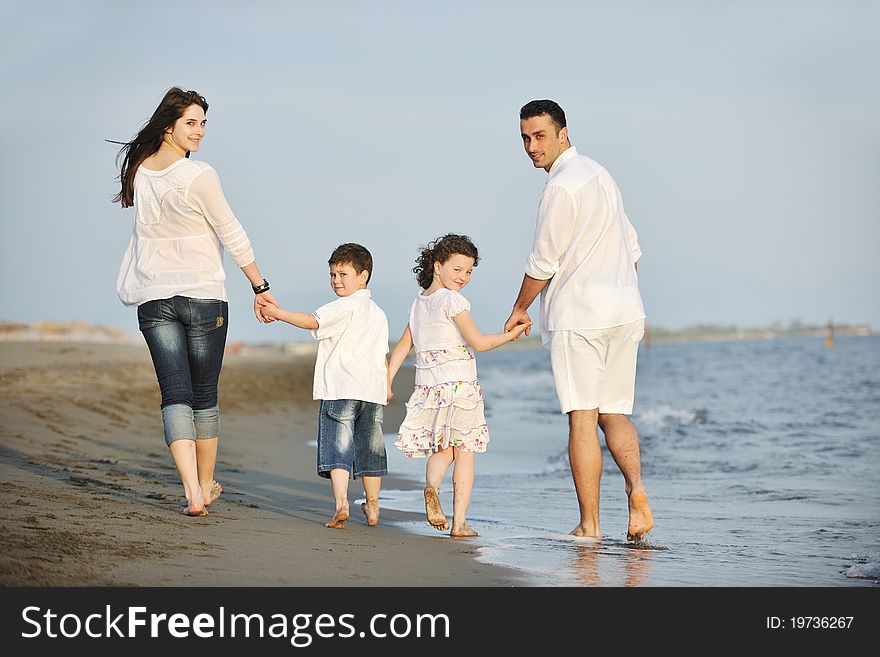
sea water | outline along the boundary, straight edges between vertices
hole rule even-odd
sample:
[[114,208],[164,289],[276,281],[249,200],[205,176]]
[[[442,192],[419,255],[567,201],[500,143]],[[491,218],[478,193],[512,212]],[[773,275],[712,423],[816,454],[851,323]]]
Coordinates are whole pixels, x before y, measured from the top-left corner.
[[[602,540],[578,539],[567,534],[578,522],[578,509],[567,457],[567,418],[559,412],[547,351],[539,348],[501,350],[477,355],[491,439],[487,453],[476,455],[476,479],[468,519],[481,536],[466,540],[478,550],[479,560],[516,569],[530,586],[877,586],[880,574],[880,336],[839,337],[831,349],[816,338],[641,345],[633,421],[640,435],[643,478],[656,521],[645,545],[634,546],[625,540],[628,517],[623,478],[604,445],[600,503]],[[390,473],[424,482],[424,459],[405,459],[386,435]],[[424,513],[421,488],[382,491],[382,506]],[[423,521],[403,522],[404,529],[453,541]],[[451,468],[440,494],[451,521]]]

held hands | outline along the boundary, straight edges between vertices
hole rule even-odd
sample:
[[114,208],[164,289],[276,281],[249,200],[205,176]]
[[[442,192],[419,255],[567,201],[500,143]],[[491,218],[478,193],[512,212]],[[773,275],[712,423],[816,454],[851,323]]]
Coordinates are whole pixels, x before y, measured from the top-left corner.
[[514,334],[510,341],[516,341],[525,331],[527,336],[531,326],[531,322],[513,325],[513,327],[506,332]]
[[387,380],[387,396],[386,403],[390,403],[392,400],[394,396],[392,388],[391,380]]
[[278,319],[277,312],[280,308],[275,298],[269,291],[255,295],[254,306],[255,315],[258,321],[265,324],[273,322]]
[[510,331],[519,326],[523,326],[523,329],[517,334],[516,339],[524,332],[527,337],[530,333],[532,322],[527,311],[514,309],[504,325],[505,332]]

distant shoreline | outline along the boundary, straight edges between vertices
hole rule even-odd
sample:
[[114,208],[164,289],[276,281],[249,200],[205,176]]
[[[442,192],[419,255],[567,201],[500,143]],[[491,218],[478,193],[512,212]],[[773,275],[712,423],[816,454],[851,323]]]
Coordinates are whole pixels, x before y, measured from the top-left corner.
[[[138,345],[143,343],[139,334],[117,327],[110,327],[78,321],[65,322],[45,321],[30,323],[0,320],[0,342],[36,342],[101,343]],[[734,326],[696,325],[677,330],[649,326],[644,340],[645,344],[657,344],[691,342],[715,342],[749,340],[766,340],[796,337],[828,338],[829,326],[806,325],[793,321],[787,328],[776,324],[766,327],[740,328]],[[305,339],[301,341],[257,342],[239,341],[227,343],[227,353],[256,352],[261,353],[276,352],[294,355],[306,355],[316,352],[316,342]],[[842,323],[833,325],[834,337],[875,335],[876,331],[870,325]],[[531,336],[521,338],[500,348],[505,349],[541,348],[540,333],[536,328]]]

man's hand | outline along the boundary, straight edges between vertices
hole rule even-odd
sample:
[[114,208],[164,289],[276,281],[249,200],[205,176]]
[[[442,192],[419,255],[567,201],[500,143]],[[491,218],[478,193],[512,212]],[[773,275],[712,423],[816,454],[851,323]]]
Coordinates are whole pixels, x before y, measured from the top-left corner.
[[506,322],[505,321],[504,328],[505,332],[512,330],[516,325],[525,324],[526,326],[524,330],[525,335],[528,336],[530,332],[532,322],[526,310],[520,310],[514,309]]

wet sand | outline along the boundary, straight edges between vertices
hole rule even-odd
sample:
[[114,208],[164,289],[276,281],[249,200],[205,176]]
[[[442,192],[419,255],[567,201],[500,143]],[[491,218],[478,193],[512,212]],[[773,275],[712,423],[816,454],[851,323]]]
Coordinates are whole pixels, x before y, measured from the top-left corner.
[[[314,469],[315,449],[305,443],[315,437],[317,403],[310,399],[314,356],[276,353],[227,355],[220,383],[221,439],[216,477],[225,490],[206,518],[185,517],[182,487],[163,439],[158,388],[147,350],[140,346],[4,341],[0,346],[0,502],[2,517],[0,536],[0,586],[510,586],[522,583],[515,571],[476,562],[475,544],[442,536],[415,536],[393,526],[393,521],[419,519],[411,514],[383,510],[378,527],[368,527],[355,499],[362,496],[361,482],[351,482],[352,516],[342,531],[323,527],[334,511],[329,482],[317,477]],[[412,372],[402,373],[395,383],[395,402],[386,409],[385,431],[397,430],[412,383]],[[413,483],[388,477],[385,487],[412,488]]]

